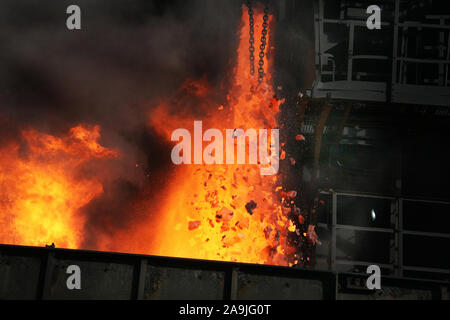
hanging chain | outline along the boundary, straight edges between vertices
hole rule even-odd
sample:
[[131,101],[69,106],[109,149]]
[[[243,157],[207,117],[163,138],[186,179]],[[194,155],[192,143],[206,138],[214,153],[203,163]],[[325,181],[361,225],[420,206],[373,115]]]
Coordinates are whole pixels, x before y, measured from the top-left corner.
[[263,28],[262,32],[260,50],[259,57],[260,59],[258,65],[259,63],[258,74],[258,82],[261,84],[263,80],[264,76],[264,67],[263,69],[264,63],[264,58],[265,54],[264,52],[266,48],[266,43],[267,39],[266,36],[268,32],[268,18],[269,20],[268,14],[269,10],[267,4],[264,9],[263,24],[262,23]]
[[254,13],[251,5],[251,1],[248,1],[247,4],[248,8],[249,22],[250,31],[249,32],[249,48],[250,68],[250,75],[254,75],[255,71],[255,67],[254,63],[255,59],[254,54],[255,49],[254,46]]

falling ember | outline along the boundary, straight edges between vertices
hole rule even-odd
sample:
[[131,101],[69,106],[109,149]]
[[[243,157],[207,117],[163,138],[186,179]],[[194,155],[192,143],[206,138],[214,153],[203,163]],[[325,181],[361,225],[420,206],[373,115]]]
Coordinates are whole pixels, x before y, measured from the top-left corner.
[[22,144],[11,143],[0,149],[2,155],[0,159],[0,222],[2,229],[0,236],[0,243],[28,245],[36,245],[40,246],[52,243],[59,247],[78,248],[83,238],[84,218],[78,212],[81,208],[103,192],[102,184],[95,178],[81,177],[78,170],[82,165],[94,160],[117,157],[118,153],[103,147],[97,142],[100,136],[100,130],[99,126],[90,127],[78,126],[71,129],[67,136],[60,138],[32,130],[22,131]]
[[[143,192],[126,206],[126,217],[134,217],[127,223],[121,221],[121,230],[107,228],[106,232],[95,235],[95,249],[206,259],[282,265],[292,265],[294,249],[288,245],[288,232],[299,232],[288,216],[292,213],[290,201],[297,196],[295,191],[283,192],[279,175],[262,175],[258,164],[177,165],[166,173],[166,184],[153,196]],[[57,137],[32,130],[21,131],[21,142],[13,142],[1,147],[0,170],[0,243],[42,246],[53,242],[57,247],[80,248],[86,245],[87,231],[96,229],[88,224],[83,210],[104,193],[103,181],[113,180],[113,174],[104,165],[106,160],[119,157],[118,151],[105,148],[99,142],[101,128],[78,125],[65,135]],[[277,118],[280,106],[284,101],[277,98],[273,91],[271,70],[274,47],[270,45],[270,27],[273,17],[268,15],[268,26],[263,60],[264,78],[259,82],[260,39],[263,32],[263,9],[254,8],[255,72],[251,75],[249,53],[249,20],[247,9],[243,7],[236,64],[232,72],[232,84],[225,99],[216,104],[217,94],[205,79],[186,79],[178,94],[151,110],[149,124],[167,141],[171,141],[171,133],[178,128],[191,128],[194,121],[201,120],[206,128],[217,128],[223,131],[230,128],[266,130],[277,129]],[[130,163],[134,170],[144,170],[145,165],[135,159]],[[103,216],[98,219],[107,224],[113,217]],[[246,144],[245,140],[235,139],[235,147]],[[271,141],[266,146],[272,153]],[[281,150],[281,159],[286,154]]]
[[[261,176],[259,165],[235,165],[216,164],[212,165],[181,165],[177,167],[165,197],[161,199],[164,205],[159,217],[149,231],[158,233],[157,239],[150,252],[159,255],[283,265],[288,265],[287,253],[289,249],[287,242],[288,228],[293,228],[287,216],[283,211],[276,191],[280,190],[279,176]],[[255,49],[255,75],[250,75],[249,42],[249,20],[246,8],[243,8],[241,28],[233,84],[227,95],[227,107],[210,103],[210,90],[203,80],[196,81],[188,80],[181,90],[190,90],[200,105],[196,108],[207,110],[207,118],[204,122],[211,128],[241,128],[245,130],[249,128],[278,128],[276,119],[282,100],[277,99],[272,88],[271,69],[271,60],[273,48],[270,44],[269,31],[267,35],[267,45],[264,54],[264,80],[258,84],[259,40],[262,34],[263,13],[261,8],[255,9],[254,18]],[[150,124],[170,141],[172,131],[177,128],[192,128],[192,124],[198,115],[186,114],[176,116],[167,111],[174,101],[162,103],[151,115]],[[272,19],[269,15],[269,26]]]

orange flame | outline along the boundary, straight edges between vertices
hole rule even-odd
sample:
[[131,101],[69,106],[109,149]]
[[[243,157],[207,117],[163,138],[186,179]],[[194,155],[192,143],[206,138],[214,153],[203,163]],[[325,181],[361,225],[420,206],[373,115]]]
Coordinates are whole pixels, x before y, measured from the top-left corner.
[[22,132],[25,147],[14,144],[1,149],[0,168],[0,224],[2,228],[0,235],[0,243],[31,245],[41,245],[53,243],[59,247],[78,248],[83,238],[83,229],[84,221],[83,216],[78,214],[78,210],[104,191],[98,179],[77,177],[77,167],[93,159],[110,158],[117,156],[117,152],[103,147],[96,142],[100,136],[100,130],[99,126],[89,127],[78,126],[71,129],[68,135],[63,138],[59,138],[32,130]]
[[[278,176],[261,176],[259,165],[183,165],[168,173],[169,187],[159,192],[160,201],[156,206],[144,201],[132,205],[130,211],[140,217],[113,235],[99,235],[96,249],[133,252],[206,259],[288,265],[288,255],[293,249],[287,245],[286,233],[293,228],[281,205],[277,193],[281,188]],[[71,129],[66,136],[59,138],[32,130],[22,131],[23,144],[16,143],[1,147],[0,168],[0,243],[39,245],[54,243],[57,247],[78,248],[82,245],[86,221],[80,210],[103,193],[101,178],[109,173],[100,167],[90,174],[83,171],[84,166],[118,157],[119,153],[99,145],[100,130],[98,126],[78,126]],[[179,127],[190,128],[194,120],[202,120],[208,128],[272,129],[277,127],[276,119],[281,101],[274,96],[271,73],[273,50],[268,32],[264,61],[265,77],[260,85],[257,79],[259,42],[262,32],[263,13],[261,9],[255,9],[255,75],[250,75],[248,15],[243,7],[239,46],[233,81],[226,103],[219,106],[212,102],[213,90],[205,80],[186,80],[179,92],[189,92],[194,101],[186,101],[176,98],[162,104],[151,112],[150,124],[169,140],[172,131]],[[201,109],[196,115],[185,108],[178,108],[178,103]],[[246,207],[250,202],[258,205],[249,212]],[[168,112],[175,105],[175,115]],[[198,119],[198,113],[203,115],[207,119]]]
[[[286,252],[288,248],[286,237],[289,221],[281,209],[275,190],[279,185],[278,176],[261,176],[258,165],[183,165],[178,167],[164,201],[165,205],[158,220],[148,232],[157,232],[158,236],[151,249],[152,253],[163,255],[206,259],[287,265]],[[271,82],[271,60],[266,58],[273,55],[268,35],[264,59],[265,73],[264,81],[259,85],[257,80],[258,54],[255,54],[255,75],[250,75],[248,15],[243,7],[242,22],[237,63],[234,73],[233,85],[227,97],[227,106],[214,106],[208,100],[208,89],[203,81],[195,83],[191,80],[183,88],[190,87],[194,96],[198,97],[200,109],[208,110],[208,116],[204,123],[214,128],[246,128],[277,128],[276,118],[279,106],[283,102],[275,98]],[[151,116],[151,124],[169,139],[171,131],[179,127],[192,128],[193,120],[197,120],[194,115],[184,114],[176,116],[169,114],[170,103],[162,103]],[[255,48],[259,48],[263,18],[262,10],[255,10]],[[246,210],[246,206],[251,200],[258,204],[252,215]]]

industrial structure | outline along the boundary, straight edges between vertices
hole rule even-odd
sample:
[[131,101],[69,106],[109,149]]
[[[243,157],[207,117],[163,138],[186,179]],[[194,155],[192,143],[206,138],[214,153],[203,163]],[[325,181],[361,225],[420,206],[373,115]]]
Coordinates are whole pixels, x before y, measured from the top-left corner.
[[[448,300],[450,284],[450,224],[450,180],[448,147],[450,122],[450,13],[444,4],[434,0],[382,0],[373,2],[381,9],[381,29],[367,30],[367,2],[358,0],[313,0],[314,50],[314,83],[309,87],[291,83],[285,86],[299,89],[286,99],[286,109],[296,107],[295,119],[287,110],[287,117],[297,123],[306,140],[302,149],[289,151],[300,156],[295,166],[296,174],[287,183],[294,187],[299,184],[312,186],[322,206],[317,218],[317,232],[322,244],[314,247],[314,262],[307,268],[273,266],[67,249],[0,245],[0,299],[242,299],[313,299],[317,300],[380,299],[428,299]],[[269,1],[269,6],[275,13],[280,26],[276,32],[283,33],[282,25],[296,24],[295,12],[301,9],[301,1],[293,0]],[[367,268],[375,264],[382,269],[382,289],[372,291],[366,288]],[[79,265],[82,271],[82,290],[67,290],[67,267],[71,265]],[[291,57],[295,57],[294,49],[302,43],[289,44],[280,41],[278,50]],[[302,56],[291,61],[294,70]]]
[[[340,300],[353,299],[448,299],[449,284],[430,280],[401,279],[393,277],[382,277],[382,290],[368,290],[365,285],[367,275],[298,269],[294,268],[162,257],[63,249],[0,245],[0,299],[143,299],[260,300],[279,300],[306,299],[311,300],[336,299]],[[82,271],[81,289],[68,290],[66,283],[68,277],[67,268],[71,265],[78,265]]]
[[446,216],[450,209],[447,163],[448,157],[444,140],[449,123],[450,89],[449,85],[450,17],[441,1],[381,1],[377,3],[381,10],[381,29],[368,31],[367,24],[367,2],[315,0],[315,53],[316,75],[313,87],[310,92],[311,104],[318,101],[324,105],[320,114],[316,110],[303,120],[302,131],[312,137],[321,136],[322,145],[314,147],[322,151],[314,160],[319,163],[317,173],[323,199],[327,204],[327,213],[319,225],[328,239],[329,247],[318,247],[322,267],[340,271],[365,270],[366,265],[379,264],[388,275],[402,277],[435,278],[448,281],[450,277],[450,254],[445,250],[438,250],[449,243],[450,233]]

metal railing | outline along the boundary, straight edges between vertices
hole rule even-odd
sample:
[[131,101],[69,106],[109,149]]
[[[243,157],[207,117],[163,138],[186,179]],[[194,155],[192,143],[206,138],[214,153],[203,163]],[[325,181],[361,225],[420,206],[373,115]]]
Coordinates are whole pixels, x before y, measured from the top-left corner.
[[[387,21],[383,17],[388,16],[387,12],[382,15],[381,29],[388,29],[392,36],[392,55],[372,54],[359,54],[354,52],[355,42],[359,41],[355,37],[355,28],[366,28],[366,20],[355,18],[346,18],[342,11],[340,17],[332,19],[325,17],[325,0],[318,0],[315,5],[315,50],[316,78],[312,93],[313,98],[331,97],[337,99],[364,100],[371,101],[436,105],[445,106],[450,106],[449,76],[450,52],[450,15],[424,15],[425,22],[411,21],[406,21],[402,15],[406,9],[400,0],[392,0],[393,8],[393,20]],[[438,41],[433,48],[438,47],[439,54],[432,57],[412,57],[408,50],[408,41],[418,41],[412,37],[411,30],[434,30],[437,34]],[[337,44],[329,42],[325,29],[327,25],[343,25],[347,27],[347,35],[343,34],[348,43],[346,53],[347,65],[340,68],[336,66],[337,57],[326,51]],[[392,66],[392,71],[386,70],[381,74],[356,71],[354,62],[358,60],[365,60],[369,63],[377,63],[381,61],[385,61]],[[437,78],[425,79],[419,75],[419,65],[432,65],[437,66]],[[416,68],[416,72],[407,73],[407,69]],[[359,76],[367,76],[362,81]],[[335,81],[339,77],[343,81]],[[345,81],[345,85],[337,84]]]
[[[433,274],[450,274],[450,269],[407,265],[404,264],[404,249],[403,251],[404,236],[411,235],[422,237],[443,238],[450,239],[450,233],[420,231],[405,229],[403,221],[404,215],[404,203],[409,201],[414,202],[449,205],[450,209],[450,202],[444,201],[425,199],[419,199],[408,197],[401,197],[367,194],[343,192],[331,192],[331,203],[330,218],[327,223],[319,223],[318,226],[329,231],[329,254],[327,258],[329,270],[336,271],[338,265],[368,265],[375,264],[383,268],[392,270],[395,276],[403,277],[403,271],[415,271]],[[392,263],[382,264],[372,261],[360,261],[341,259],[337,259],[337,238],[336,234],[338,230],[345,230],[382,233],[393,235],[394,245],[393,249],[395,253]],[[369,198],[391,200],[391,204],[395,209],[391,210],[392,220],[395,221],[390,228],[368,227],[352,225],[338,224],[338,200],[339,196]],[[330,192],[322,192],[323,195],[330,195]]]

